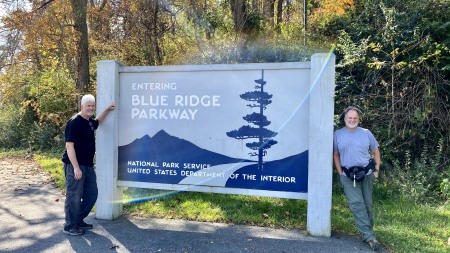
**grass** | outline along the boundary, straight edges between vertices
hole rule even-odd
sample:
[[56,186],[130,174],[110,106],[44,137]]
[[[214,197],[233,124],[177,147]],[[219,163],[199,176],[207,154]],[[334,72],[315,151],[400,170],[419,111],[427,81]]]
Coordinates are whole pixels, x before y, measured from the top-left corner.
[[0,158],[15,156],[24,156],[28,153],[27,152],[26,150],[4,150],[0,149]]
[[378,203],[378,207],[376,211],[377,215],[377,220],[379,224],[376,229],[376,232],[381,241],[385,241],[390,248],[400,248],[402,252],[450,252],[450,247],[448,243],[450,236],[450,208],[447,204],[432,206],[428,204],[415,204],[405,199],[401,199],[396,201],[386,201]]
[[50,154],[42,155],[35,154],[34,156],[34,160],[39,164],[42,169],[49,173],[51,179],[56,185],[59,188],[65,193],[65,181],[61,158],[54,154]]
[[[298,200],[222,194],[187,192],[173,192],[145,189],[130,188],[125,191],[127,200],[136,199],[153,199],[148,201],[124,205],[124,211],[133,216],[229,223],[293,229],[306,229],[307,202],[303,200]],[[389,251],[400,253],[423,252],[437,253],[450,252],[450,204],[441,202],[433,204],[418,203],[400,195],[386,194],[384,187],[375,185],[374,197],[375,229],[378,238]],[[352,214],[349,210],[346,200],[339,185],[334,180],[331,216],[332,230],[348,234],[357,235]],[[49,172],[51,177],[60,188],[64,189],[62,166],[59,155],[46,155],[35,155],[35,159],[43,169]],[[0,152],[0,157],[25,153],[9,153]]]
[[[239,195],[231,195],[207,193],[186,192],[172,193],[168,192],[169,197],[159,198],[146,202],[135,204],[129,204],[125,205],[125,210],[132,215],[147,217],[153,217],[171,219],[180,219],[202,221],[227,223],[236,224],[245,224],[269,227],[296,228],[306,229],[306,201],[301,201],[297,200],[247,196]],[[152,191],[148,190],[150,196]]]

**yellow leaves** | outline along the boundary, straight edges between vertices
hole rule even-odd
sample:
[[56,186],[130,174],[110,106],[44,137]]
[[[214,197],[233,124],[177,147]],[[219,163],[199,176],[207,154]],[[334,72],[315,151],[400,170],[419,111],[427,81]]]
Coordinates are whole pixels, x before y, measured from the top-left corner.
[[396,57],[398,54],[399,56],[400,50],[399,48],[398,48],[394,48],[390,53],[391,56]]
[[371,62],[367,63],[367,65],[369,68],[378,70],[384,67],[389,66],[388,63],[390,63],[392,67],[396,69],[400,69],[404,68],[408,66],[408,63],[404,61],[393,63],[385,61],[381,61],[377,59],[376,59]]
[[385,66],[386,63],[383,61],[375,61],[367,63],[367,66],[370,68],[378,70]]
[[338,1],[334,0],[319,0],[319,7],[315,8],[312,12],[310,19],[311,23],[316,25],[323,26],[335,17],[339,17],[345,15],[349,9],[354,8],[354,0],[342,0]]
[[408,66],[408,63],[404,61],[400,61],[402,62],[398,62],[395,67],[398,69],[400,69]]
[[372,42],[369,44],[369,48],[374,52],[380,52],[382,48],[382,45],[380,43],[376,43]]
[[[395,48],[391,51],[389,52],[385,52],[385,48],[384,50],[382,43],[376,42],[378,43],[372,42],[368,44],[368,48],[374,53],[382,53],[380,54],[376,54],[381,56],[374,57],[373,61],[368,63],[367,66],[373,69],[377,70],[382,68],[389,64],[392,67],[396,69],[400,69],[404,68],[408,66],[408,62],[402,61],[396,62],[396,60],[397,56],[401,54],[401,52],[399,48]],[[385,60],[381,60],[378,58],[385,58]]]
[[345,14],[347,9],[355,7],[354,6],[354,1],[352,0],[343,0],[339,1],[333,0],[320,0],[319,3],[320,7],[315,9],[313,12],[313,16],[341,16]]

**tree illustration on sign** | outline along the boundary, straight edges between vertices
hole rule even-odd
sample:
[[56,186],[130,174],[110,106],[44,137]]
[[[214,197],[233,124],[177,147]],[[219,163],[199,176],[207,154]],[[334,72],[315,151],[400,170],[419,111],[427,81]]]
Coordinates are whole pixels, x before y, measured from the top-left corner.
[[255,91],[246,92],[240,95],[240,98],[253,103],[246,105],[251,108],[258,108],[260,112],[254,112],[243,117],[244,121],[245,120],[255,126],[245,125],[236,130],[225,133],[230,137],[241,140],[253,138],[258,139],[258,141],[246,143],[246,146],[254,151],[249,153],[250,156],[258,156],[258,170],[263,171],[263,156],[265,156],[269,148],[278,143],[277,141],[272,139],[277,133],[266,128],[271,123],[264,114],[264,111],[268,105],[272,103],[272,95],[271,95],[264,91],[264,86],[266,85],[266,81],[264,81],[264,70],[262,70],[262,78],[255,80]]

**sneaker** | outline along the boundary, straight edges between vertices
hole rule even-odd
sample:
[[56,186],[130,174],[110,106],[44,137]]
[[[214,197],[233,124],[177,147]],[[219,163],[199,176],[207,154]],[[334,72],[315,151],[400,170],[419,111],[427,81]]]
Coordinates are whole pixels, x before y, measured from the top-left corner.
[[368,242],[369,244],[369,245],[373,251],[377,251],[379,250],[381,245],[380,244],[377,240],[372,240]]
[[78,228],[74,228],[70,229],[67,229],[69,230],[63,229],[63,233],[66,234],[72,235],[74,236],[81,235],[82,235],[86,232],[82,229]]
[[88,224],[88,223],[83,222],[79,224],[78,223],[78,228],[85,229],[93,229],[93,225],[92,224]]

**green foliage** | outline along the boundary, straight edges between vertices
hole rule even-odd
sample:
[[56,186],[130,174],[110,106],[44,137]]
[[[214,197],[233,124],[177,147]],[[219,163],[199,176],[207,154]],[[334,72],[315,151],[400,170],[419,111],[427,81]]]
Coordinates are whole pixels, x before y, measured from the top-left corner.
[[0,105],[0,147],[3,149],[29,148],[28,136],[32,128],[33,122],[33,116],[28,112],[24,109],[12,104],[6,104]]
[[440,185],[440,189],[445,199],[449,200],[450,198],[450,182],[449,178],[444,178],[441,183]]
[[41,125],[36,124],[29,138],[30,138],[32,147],[36,150],[51,151],[60,151],[64,146],[64,142],[63,129],[53,124],[45,123],[39,124]]
[[50,70],[42,72],[37,72],[31,75],[25,75],[21,78],[27,84],[17,91],[19,95],[21,91],[26,92],[26,96],[15,96],[15,100],[19,100],[22,106],[21,107],[8,103],[4,104],[0,109],[0,117],[4,119],[0,124],[0,142],[4,148],[16,148],[25,147],[31,150],[45,150],[60,149],[63,145],[63,138],[62,134],[65,123],[77,108],[76,104],[77,96],[74,92],[75,88],[74,82],[70,79],[67,72],[59,69],[55,70]]
[[63,146],[63,141],[62,130],[56,125],[44,122],[45,123],[38,123],[35,113],[30,107],[22,108],[12,105],[4,105],[0,111],[0,147],[3,149],[9,149],[26,148],[31,152],[37,150],[46,150],[61,149]]
[[39,123],[47,123],[47,126],[52,127],[52,125],[60,126],[64,125],[68,118],[72,116],[77,107],[78,94],[74,92],[76,89],[74,81],[70,77],[68,71],[58,68],[51,68],[36,74],[29,84],[28,99],[23,103],[26,105],[28,104],[33,107],[39,119]]
[[[425,153],[433,154],[441,150],[439,164],[433,165],[436,174],[442,173],[441,167],[448,163],[450,156],[450,134],[448,126],[450,122],[450,84],[443,66],[448,66],[447,58],[450,54],[447,46],[450,34],[450,26],[446,26],[450,5],[449,1],[402,1],[357,1],[355,7],[348,14],[341,17],[347,26],[340,27],[341,33],[338,39],[336,51],[338,61],[336,95],[336,108],[338,113],[348,105],[357,105],[365,111],[363,126],[372,130],[380,143],[383,157],[387,165],[392,166],[397,163],[397,168],[403,169],[407,162],[406,152],[414,162]],[[429,164],[419,163],[417,167],[428,168]],[[436,185],[433,179],[431,188],[436,189]],[[420,174],[416,174],[418,178],[412,180],[420,181]],[[429,179],[435,176],[425,175]],[[437,48],[447,48],[442,51]],[[439,28],[434,30],[429,27]]]
[[[402,166],[399,161],[395,162],[393,168],[382,165],[382,178],[379,183],[383,190],[384,198],[388,199],[392,196],[401,196],[405,200],[417,203],[432,203],[440,200],[440,195],[445,200],[446,196],[444,191],[442,191],[442,184],[449,175],[443,166],[444,162],[444,152],[441,140],[436,147],[432,149],[425,146],[423,149],[420,157],[413,159],[410,152],[406,151],[404,155],[405,160]],[[444,187],[445,190],[445,182]]]
[[27,155],[28,151],[25,149],[0,149],[0,158],[10,157],[21,156],[23,157]]

